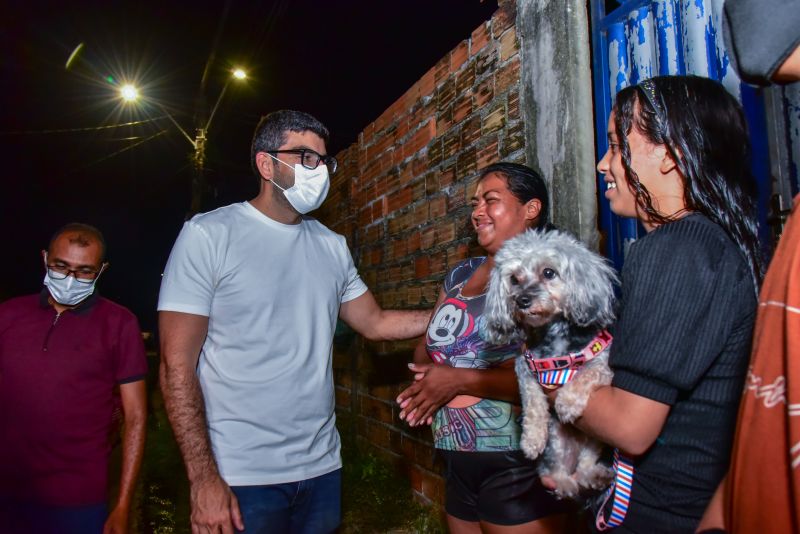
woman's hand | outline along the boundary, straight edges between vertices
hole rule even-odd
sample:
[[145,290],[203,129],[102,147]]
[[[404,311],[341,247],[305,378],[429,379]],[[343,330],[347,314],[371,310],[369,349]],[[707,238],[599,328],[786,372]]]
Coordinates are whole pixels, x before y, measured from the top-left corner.
[[397,401],[401,408],[400,418],[407,421],[410,426],[418,426],[424,424],[431,424],[436,411],[459,394],[460,383],[458,379],[459,369],[443,365],[429,364],[415,364],[411,363],[408,368],[415,372],[415,382],[398,395]]

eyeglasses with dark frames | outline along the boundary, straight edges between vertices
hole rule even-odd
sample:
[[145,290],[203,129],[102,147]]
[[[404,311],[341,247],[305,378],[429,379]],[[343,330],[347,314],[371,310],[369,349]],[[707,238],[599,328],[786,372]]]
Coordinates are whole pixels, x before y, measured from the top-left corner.
[[275,154],[282,153],[299,154],[301,165],[306,168],[312,170],[317,168],[321,162],[327,166],[330,174],[334,174],[338,168],[338,163],[335,157],[326,155],[324,156],[319,154],[312,150],[303,148],[303,149],[269,150],[268,153]]
[[89,284],[94,282],[103,270],[102,268],[99,270],[95,270],[87,268],[71,269],[63,265],[54,264],[56,265],[47,265],[48,273],[51,279],[62,280],[66,278],[70,275],[73,275],[76,281],[83,283]]

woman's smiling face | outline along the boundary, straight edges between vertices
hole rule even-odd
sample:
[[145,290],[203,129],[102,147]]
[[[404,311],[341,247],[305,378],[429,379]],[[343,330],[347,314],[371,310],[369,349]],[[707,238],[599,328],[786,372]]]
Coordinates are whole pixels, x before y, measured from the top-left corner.
[[[478,243],[491,255],[497,252],[504,242],[531,227],[538,216],[540,204],[538,200],[533,200],[528,203],[524,204],[509,190],[507,180],[501,175],[497,173],[490,173],[480,180],[471,202],[473,211],[471,217],[472,223],[477,235]],[[532,208],[531,203],[536,203]]]

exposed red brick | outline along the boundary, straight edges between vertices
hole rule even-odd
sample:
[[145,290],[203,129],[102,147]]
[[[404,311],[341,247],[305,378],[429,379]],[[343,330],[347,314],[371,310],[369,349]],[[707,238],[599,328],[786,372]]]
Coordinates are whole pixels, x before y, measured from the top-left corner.
[[503,158],[514,152],[524,148],[525,144],[524,129],[524,123],[519,122],[512,127],[506,129],[502,142],[500,153]]
[[513,90],[508,92],[508,116],[509,120],[520,120],[519,91],[517,90]]
[[477,170],[477,161],[476,150],[473,146],[465,149],[458,155],[456,168],[459,177],[463,178],[473,175]]
[[450,74],[450,59],[449,54],[439,60],[434,67],[434,82],[437,88]]
[[423,476],[421,470],[418,466],[412,464],[409,466],[408,475],[409,481],[412,489],[416,491],[421,493],[423,490]]
[[408,253],[411,254],[419,250],[420,249],[421,239],[420,233],[417,231],[411,233],[407,238],[407,243]]
[[431,226],[421,231],[421,250],[424,251],[431,249],[433,247],[435,240],[435,227]]
[[430,262],[427,256],[422,255],[415,258],[415,278],[423,278],[427,277],[430,273]]
[[435,119],[431,119],[416,131],[413,135],[403,146],[403,159],[412,156],[426,146],[430,140],[434,138],[436,133],[436,123]]
[[408,289],[408,293],[407,304],[412,306],[417,305],[421,302],[422,298],[422,289],[418,287],[412,287]]
[[480,79],[485,75],[494,71],[496,67],[498,59],[498,54],[492,47],[488,47],[475,57],[475,71],[476,77]]
[[450,106],[455,98],[456,94],[454,77],[452,75],[438,87],[435,95],[437,112],[440,113]]
[[429,213],[431,219],[436,219],[445,215],[447,207],[446,201],[446,197],[441,196],[434,198],[430,199],[429,204]]
[[456,124],[462,121],[472,113],[473,109],[472,96],[468,93],[458,97],[453,106],[453,120]]
[[482,127],[482,135],[487,135],[501,129],[506,125],[505,110],[499,106],[483,118]]
[[473,91],[475,107],[479,109],[492,100],[494,96],[494,81],[492,77],[488,77],[478,85]]
[[483,49],[489,43],[489,35],[488,22],[482,24],[472,32],[470,42],[470,53],[472,57]]
[[361,396],[361,404],[362,414],[378,421],[390,424],[393,422],[393,412],[395,404],[394,399],[387,401],[370,397]]
[[430,270],[431,274],[444,274],[446,269],[446,256],[444,252],[438,252],[429,256],[430,260]]
[[456,172],[456,167],[455,162],[443,167],[440,173],[439,178],[440,189],[443,189],[455,182],[457,177]]
[[438,135],[441,137],[443,133],[449,132],[454,124],[453,117],[453,108],[452,104],[443,109],[439,111],[436,116],[437,123],[438,127]]
[[441,224],[437,227],[436,240],[439,245],[448,243],[454,240],[456,236],[456,231],[455,222],[450,222],[445,224]]
[[430,95],[434,92],[436,85],[436,71],[435,67],[430,68],[418,82],[419,94],[420,97],[423,98]]
[[495,136],[489,143],[478,151],[477,158],[477,168],[482,169],[492,163],[499,161],[500,157],[497,139]]
[[469,43],[465,40],[460,43],[450,52],[450,72],[456,72],[464,63],[468,59]]
[[511,87],[515,88],[519,86],[520,79],[519,72],[520,63],[518,57],[513,59],[496,72],[495,77],[495,89],[497,94],[501,94]]
[[491,24],[492,35],[496,40],[508,30],[514,27],[514,25],[516,18],[516,2],[509,2],[499,6],[498,10],[492,15]]
[[451,130],[442,138],[442,159],[446,160],[457,154],[461,148],[461,136],[459,130]]
[[335,390],[335,402],[336,406],[349,409],[351,401],[351,394],[350,390],[338,387]]
[[466,147],[470,147],[479,140],[481,132],[481,118],[476,113],[476,116],[472,117],[463,123],[461,129],[461,146]]
[[441,502],[444,497],[444,482],[441,476],[427,471],[422,471],[422,489],[421,491],[426,497],[435,502]]
[[456,95],[463,95],[469,92],[475,84],[476,79],[475,68],[475,63],[471,63],[455,76],[455,87]]
[[500,46],[500,57],[501,61],[505,61],[519,52],[518,42],[516,32],[514,27],[510,27],[507,31],[503,33],[499,40]]

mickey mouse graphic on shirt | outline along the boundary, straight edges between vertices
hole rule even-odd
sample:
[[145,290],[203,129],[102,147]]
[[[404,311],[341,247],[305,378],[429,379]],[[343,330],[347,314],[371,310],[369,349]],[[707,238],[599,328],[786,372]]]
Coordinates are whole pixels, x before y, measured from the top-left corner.
[[466,304],[459,300],[450,298],[443,303],[430,323],[427,334],[429,347],[436,347],[442,350],[430,351],[431,358],[437,363],[442,363],[448,359],[453,367],[482,367],[476,359],[476,352],[472,346],[474,342],[479,342],[479,339],[471,340],[473,332],[477,335],[474,318],[468,313]]

